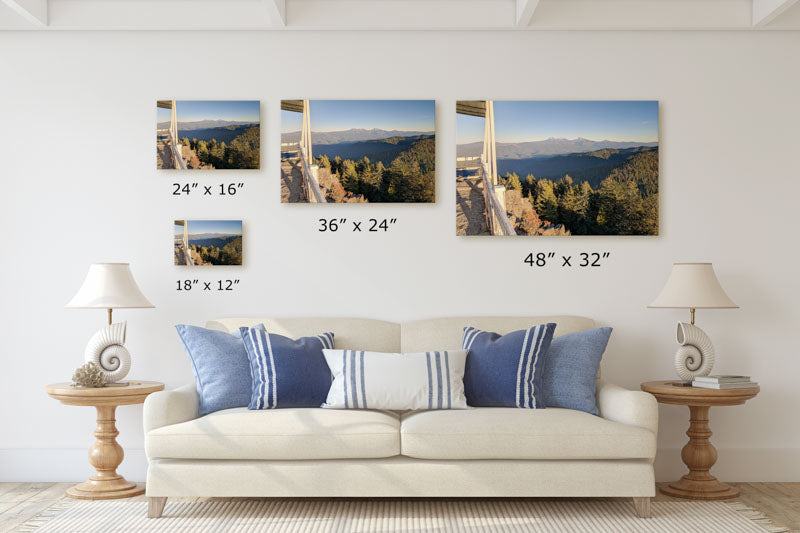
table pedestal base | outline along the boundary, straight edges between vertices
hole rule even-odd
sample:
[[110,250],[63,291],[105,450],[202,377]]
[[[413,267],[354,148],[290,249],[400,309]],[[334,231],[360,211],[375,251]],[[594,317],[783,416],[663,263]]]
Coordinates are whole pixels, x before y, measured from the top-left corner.
[[112,481],[97,482],[90,480],[67,489],[66,493],[68,497],[78,499],[88,500],[115,499],[137,496],[145,493],[145,485],[141,483],[131,483],[120,476],[120,481],[116,483]]
[[690,441],[684,446],[681,454],[683,461],[689,468],[689,473],[685,475],[679,480],[661,488],[661,492],[667,495],[682,498],[708,500],[718,500],[734,498],[739,495],[739,490],[719,481],[709,472],[711,468],[717,461],[717,452],[710,440],[712,433],[709,426],[709,406],[700,406],[690,405],[690,426],[687,432]]
[[711,475],[709,480],[691,480],[688,475],[679,480],[661,488],[661,492],[670,496],[689,499],[712,500],[721,500],[735,498],[739,496],[739,490],[719,481]]
[[115,405],[97,405],[97,426],[94,433],[96,440],[89,452],[89,461],[96,470],[95,474],[86,481],[67,490],[67,496],[79,499],[91,500],[124,498],[139,495],[145,492],[145,485],[129,482],[115,471],[124,458],[124,451],[116,440],[118,433],[115,423]]

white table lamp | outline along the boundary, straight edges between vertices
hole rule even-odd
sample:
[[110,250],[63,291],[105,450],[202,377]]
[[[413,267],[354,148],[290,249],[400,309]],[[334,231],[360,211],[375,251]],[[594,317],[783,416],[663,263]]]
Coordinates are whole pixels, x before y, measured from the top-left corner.
[[90,340],[85,352],[85,362],[95,362],[106,374],[106,381],[115,382],[124,378],[130,370],[130,354],[124,346],[126,333],[126,322],[112,324],[112,310],[127,308],[150,308],[154,307],[141,292],[133,277],[128,263],[96,263],[90,265],[86,278],[77,293],[66,306],[67,308],[108,309],[108,326],[97,332]]
[[697,376],[704,376],[710,373],[714,363],[714,349],[710,339],[704,331],[694,325],[696,309],[721,309],[738,308],[722,288],[716,276],[711,263],[675,263],[664,288],[648,308],[677,308],[690,310],[690,323],[678,322],[677,329],[677,341],[680,346],[675,356],[675,368],[682,380],[690,380]]

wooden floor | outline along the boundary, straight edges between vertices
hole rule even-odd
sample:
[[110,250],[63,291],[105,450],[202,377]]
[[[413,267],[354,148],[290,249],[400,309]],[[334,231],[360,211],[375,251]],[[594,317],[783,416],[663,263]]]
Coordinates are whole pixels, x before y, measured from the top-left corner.
[[[12,531],[18,526],[50,506],[65,498],[65,490],[73,484],[65,483],[0,483],[0,533]],[[741,490],[741,496],[738,501],[764,512],[777,525],[790,528],[794,532],[800,532],[800,483],[733,483]],[[659,492],[654,501],[684,501],[663,495]],[[130,499],[144,501],[145,496]]]

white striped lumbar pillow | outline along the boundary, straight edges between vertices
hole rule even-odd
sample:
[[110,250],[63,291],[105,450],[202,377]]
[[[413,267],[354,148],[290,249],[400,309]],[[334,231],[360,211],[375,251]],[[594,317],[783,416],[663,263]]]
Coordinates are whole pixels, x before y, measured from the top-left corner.
[[418,410],[429,409],[467,409],[463,380],[467,350],[436,351],[404,354],[374,352],[355,350],[324,349],[323,354],[333,376],[333,381],[323,408],[354,409]]

